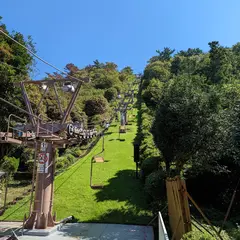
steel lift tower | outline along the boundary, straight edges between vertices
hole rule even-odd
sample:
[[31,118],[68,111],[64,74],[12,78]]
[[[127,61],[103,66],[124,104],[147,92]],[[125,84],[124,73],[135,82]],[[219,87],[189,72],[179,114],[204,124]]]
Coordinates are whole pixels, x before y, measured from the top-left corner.
[[[36,176],[35,191],[33,206],[30,203],[30,214],[24,224],[24,228],[29,229],[44,229],[54,226],[56,220],[52,214],[54,189],[53,191],[55,160],[56,149],[66,147],[64,146],[80,142],[83,138],[91,138],[97,135],[97,133],[94,129],[90,130],[85,130],[80,122],[74,123],[68,122],[69,117],[75,103],[81,87],[83,83],[89,81],[86,79],[75,80],[59,79],[54,80],[32,81],[21,82],[17,85],[21,88],[22,95],[26,106],[26,111],[29,121],[11,128],[10,120],[14,117],[20,119],[19,117],[13,115],[9,116],[8,128],[7,132],[0,132],[0,142],[4,143],[21,144],[31,148],[35,148],[35,164],[36,174],[34,171],[33,175]],[[48,118],[38,114],[38,110],[43,102],[49,90],[55,95],[55,99],[59,109],[61,118],[59,121],[55,122]],[[26,89],[27,85],[36,85],[43,93],[34,112]],[[66,108],[64,110],[58,92],[60,86],[63,91],[69,95],[69,102]]]

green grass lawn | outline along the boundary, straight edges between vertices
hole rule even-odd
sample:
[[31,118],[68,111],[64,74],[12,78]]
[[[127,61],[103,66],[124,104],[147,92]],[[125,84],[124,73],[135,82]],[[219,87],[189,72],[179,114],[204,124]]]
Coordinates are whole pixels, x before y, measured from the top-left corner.
[[[30,188],[31,190],[31,181],[27,180],[23,181],[17,180],[11,180],[8,184],[7,204],[9,202],[11,202],[18,197],[22,196],[24,192],[27,192]],[[5,189],[5,185],[2,190],[2,192],[0,188],[0,207],[4,205],[4,199]]]
[[[128,130],[126,134],[121,134],[121,140],[118,139],[118,125],[112,125],[109,129],[105,136],[105,150],[104,155],[105,163],[94,163],[93,176],[93,180],[95,184],[104,183],[103,189],[95,190],[91,189],[89,185],[90,169],[90,161],[92,157],[101,151],[101,140],[89,154],[56,178],[55,183],[54,210],[57,214],[57,218],[60,219],[72,215],[81,222],[98,222],[121,223],[125,223],[146,224],[150,219],[152,215],[148,210],[141,184],[135,177],[135,164],[133,160],[133,148],[132,143],[136,133],[136,118],[131,125],[127,125]],[[4,215],[0,217],[0,220],[23,220],[24,213],[28,213],[29,205],[29,196],[7,210]]]

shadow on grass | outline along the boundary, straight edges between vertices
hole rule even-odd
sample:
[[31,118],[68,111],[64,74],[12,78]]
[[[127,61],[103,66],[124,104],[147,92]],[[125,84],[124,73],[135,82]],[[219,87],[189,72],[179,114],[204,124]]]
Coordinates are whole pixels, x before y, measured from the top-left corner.
[[[148,224],[151,219],[152,219],[152,215],[148,214],[143,213],[145,212],[140,212],[140,210],[136,208],[132,207],[129,206],[128,208],[112,209],[109,210],[100,216],[92,219],[88,221],[85,222],[90,223],[107,223],[122,224],[126,224],[143,225]],[[75,218],[73,215],[73,219],[69,222],[74,223],[81,222],[81,219]]]
[[127,208],[129,209],[123,208],[119,209],[115,209],[109,210],[99,217],[94,219],[89,220],[88,222],[103,223],[108,223],[127,224],[142,225],[147,224],[151,220],[152,216],[147,215],[140,212],[140,210],[132,208]]
[[123,139],[120,138],[121,139],[117,138],[113,138],[115,139],[110,139],[107,141],[114,141],[115,140],[123,142],[127,140]]
[[118,139],[116,140],[123,142],[127,140],[124,139]]
[[135,170],[120,170],[122,171],[118,171],[114,177],[108,180],[108,184],[103,187],[100,191],[95,194],[96,196],[96,201],[100,202],[102,201],[111,200],[120,201],[124,201],[138,209],[146,209],[147,207],[145,200],[143,196],[144,196],[141,184],[140,183],[135,177],[136,173],[135,174]]
[[115,132],[107,132],[103,134],[106,135],[104,136],[110,135]]

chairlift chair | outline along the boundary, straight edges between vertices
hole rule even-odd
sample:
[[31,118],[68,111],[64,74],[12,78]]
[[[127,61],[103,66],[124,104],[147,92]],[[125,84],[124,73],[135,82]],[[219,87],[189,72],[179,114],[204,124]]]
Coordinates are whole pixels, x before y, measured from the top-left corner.
[[104,150],[104,134],[103,132],[102,139],[102,148],[101,152],[96,155],[92,157],[91,161],[90,178],[90,187],[93,189],[100,189],[104,187],[104,185],[102,184],[93,184],[93,167],[94,163],[104,163],[104,156],[103,156],[105,148]]
[[64,83],[64,84],[62,88],[63,91],[66,92],[73,92],[71,93],[75,92],[75,88],[71,82],[68,82]]
[[125,125],[121,125],[119,128],[119,133],[126,133],[126,129]]
[[43,83],[41,86],[41,89],[45,91],[45,90],[48,91],[48,86],[47,85]]

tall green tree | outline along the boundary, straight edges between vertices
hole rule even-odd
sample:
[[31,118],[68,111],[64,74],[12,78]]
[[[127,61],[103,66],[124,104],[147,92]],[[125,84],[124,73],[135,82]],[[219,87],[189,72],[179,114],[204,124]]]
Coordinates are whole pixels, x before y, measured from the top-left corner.
[[152,56],[154,57],[150,58],[149,63],[152,63],[158,61],[169,61],[172,57],[172,56],[175,51],[175,49],[172,49],[168,47],[164,47],[163,51],[157,50],[155,51],[159,54],[156,56]]
[[[213,151],[209,146],[212,146],[214,141],[218,141],[219,138],[215,139],[215,137],[219,128],[217,115],[218,111],[218,98],[215,92],[211,91],[211,89],[205,90],[204,81],[198,78],[190,78],[178,77],[169,81],[163,91],[163,95],[157,110],[155,120],[152,129],[152,131],[156,145],[162,153],[165,160],[167,172],[170,172],[170,167],[175,166],[177,173],[181,172],[185,164],[190,162],[193,156],[199,151],[203,151],[207,154],[210,154],[209,150]],[[218,144],[214,144],[215,147]]]
[[209,43],[210,48],[209,55],[210,60],[208,76],[209,80],[213,83],[225,83],[231,80],[232,78],[232,73],[233,69],[232,62],[232,58],[231,49],[220,46],[219,42],[215,41]]

